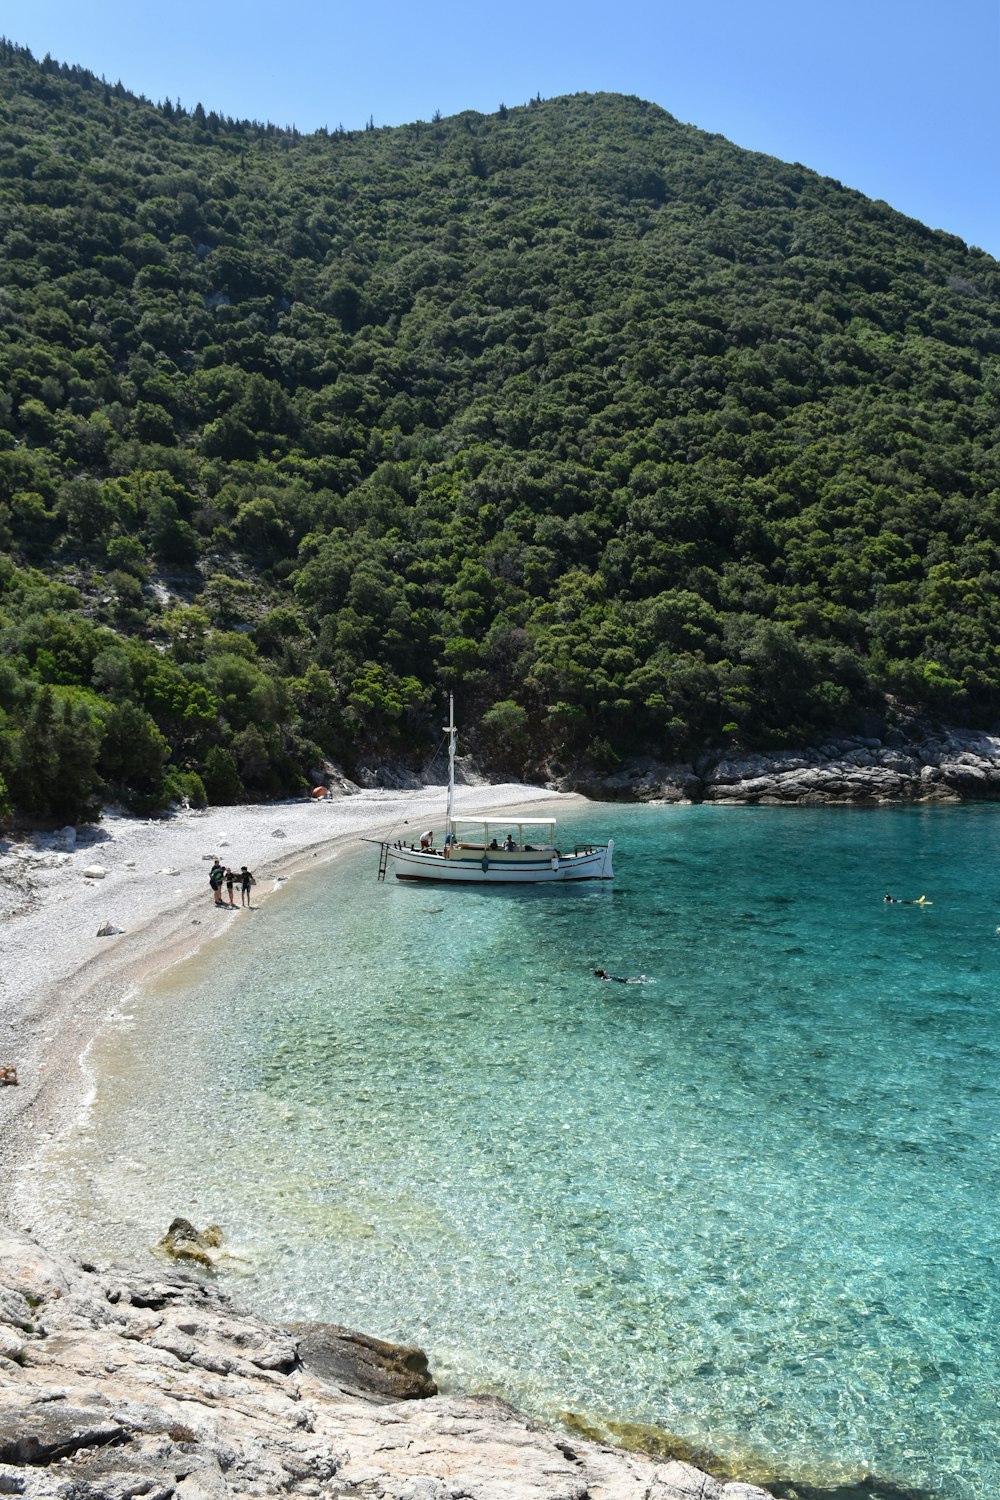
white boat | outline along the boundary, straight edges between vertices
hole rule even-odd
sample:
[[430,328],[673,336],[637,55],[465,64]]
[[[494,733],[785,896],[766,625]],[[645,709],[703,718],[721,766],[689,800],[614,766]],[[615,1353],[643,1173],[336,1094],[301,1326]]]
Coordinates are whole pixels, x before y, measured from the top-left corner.
[[452,703],[447,733],[449,737],[448,797],[444,829],[439,840],[434,830],[428,829],[417,844],[382,843],[378,878],[383,880],[389,868],[398,880],[446,883],[519,884],[613,879],[612,860],[614,841],[603,844],[586,843],[563,849],[558,842],[556,819],[501,815],[488,818],[468,819],[455,818],[455,751],[457,734]]

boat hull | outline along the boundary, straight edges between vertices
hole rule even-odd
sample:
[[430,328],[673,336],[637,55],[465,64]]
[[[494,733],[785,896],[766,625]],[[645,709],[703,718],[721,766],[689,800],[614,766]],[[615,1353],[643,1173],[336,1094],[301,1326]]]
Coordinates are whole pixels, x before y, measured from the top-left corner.
[[489,852],[473,857],[466,851],[454,858],[403,847],[387,849],[387,859],[398,880],[456,884],[495,885],[558,883],[586,880],[613,880],[613,840],[608,845],[578,853],[554,856],[540,851],[534,857],[525,851],[508,854],[504,851]]

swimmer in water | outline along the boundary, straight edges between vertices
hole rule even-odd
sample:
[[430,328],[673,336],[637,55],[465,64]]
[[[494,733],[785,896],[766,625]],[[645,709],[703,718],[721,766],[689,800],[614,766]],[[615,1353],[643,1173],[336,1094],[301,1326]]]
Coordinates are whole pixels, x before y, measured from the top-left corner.
[[610,975],[605,969],[595,969],[593,972],[595,977],[606,981],[627,984],[638,984],[645,981],[639,978],[628,978]]

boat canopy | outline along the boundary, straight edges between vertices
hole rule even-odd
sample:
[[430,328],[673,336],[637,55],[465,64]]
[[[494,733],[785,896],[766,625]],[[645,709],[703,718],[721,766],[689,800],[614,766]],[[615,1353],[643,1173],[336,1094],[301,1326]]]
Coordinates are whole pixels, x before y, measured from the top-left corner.
[[456,818],[452,820],[456,825],[476,827],[555,827],[557,819],[526,818],[514,816],[502,817],[494,817],[489,819],[475,818]]

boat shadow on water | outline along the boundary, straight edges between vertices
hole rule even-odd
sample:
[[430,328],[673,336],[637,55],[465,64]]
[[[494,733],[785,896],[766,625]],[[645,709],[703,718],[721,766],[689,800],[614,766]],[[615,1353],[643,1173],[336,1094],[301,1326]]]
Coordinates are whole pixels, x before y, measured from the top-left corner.
[[[461,892],[460,900],[486,899],[490,901],[554,901],[596,899],[611,899],[617,891],[611,884],[602,882],[567,881],[537,884],[497,883],[493,885],[458,882],[448,888],[448,902],[453,899],[452,893]],[[426,899],[427,889],[415,882],[401,882],[391,889],[410,892]],[[419,907],[426,914],[438,914],[447,910],[447,906]],[[628,893],[618,886],[617,893],[620,896]]]

